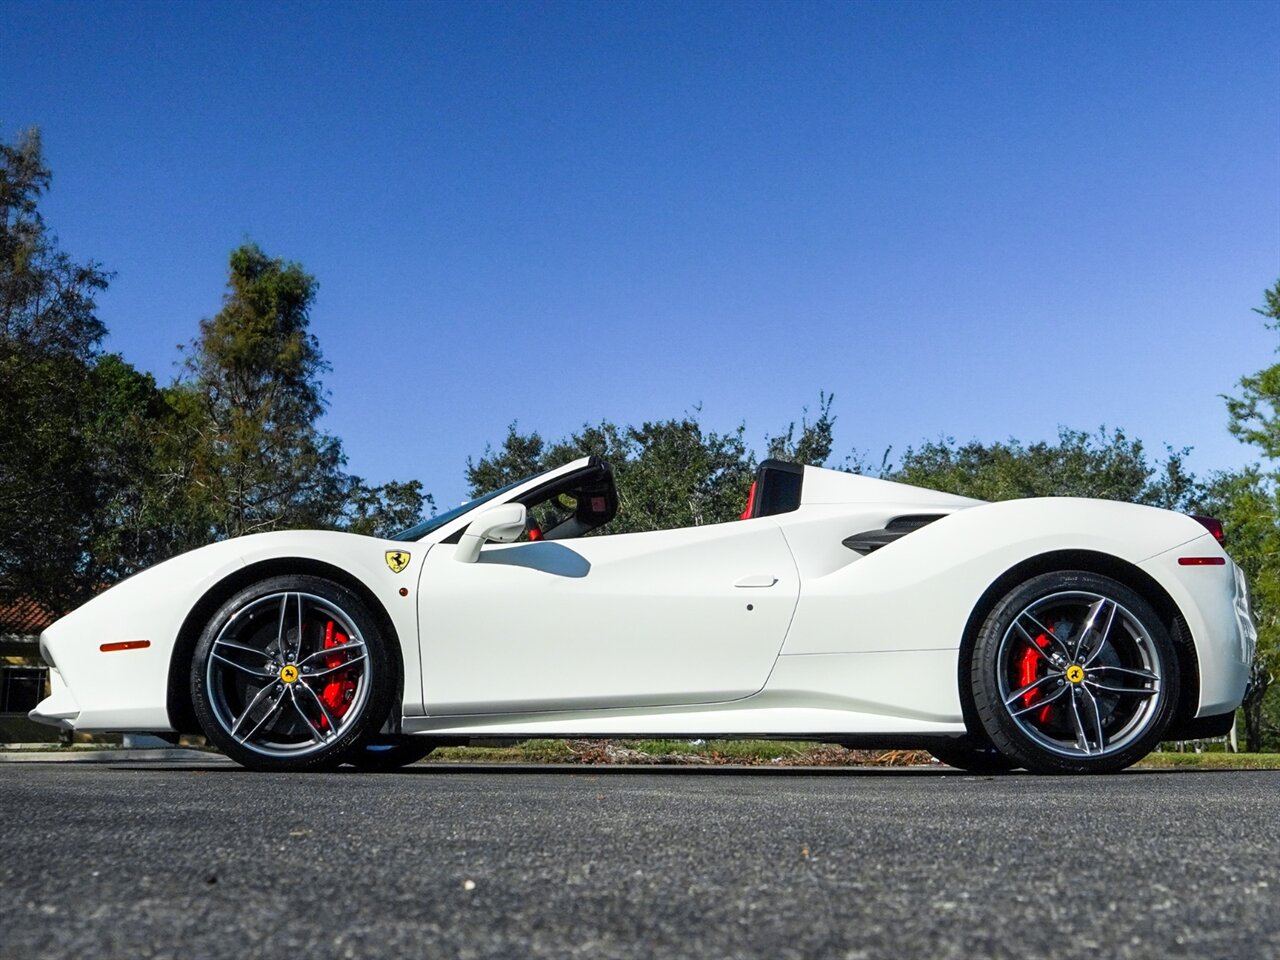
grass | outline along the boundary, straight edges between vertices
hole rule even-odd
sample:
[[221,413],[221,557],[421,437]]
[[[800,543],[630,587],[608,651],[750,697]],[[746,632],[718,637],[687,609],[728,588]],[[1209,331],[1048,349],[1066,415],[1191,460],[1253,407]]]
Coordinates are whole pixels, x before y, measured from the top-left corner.
[[1280,770],[1280,753],[1249,753],[1207,752],[1202,753],[1186,752],[1166,752],[1151,753],[1138,763],[1138,767],[1157,768],[1227,769],[1246,770]]
[[[895,766],[931,763],[931,757],[924,751],[847,750],[835,745],[809,741],[719,740],[692,741],[660,739],[634,740],[554,740],[538,739],[501,747],[445,747],[430,754],[430,762],[493,762],[600,764],[617,763],[664,765],[730,764],[796,766]],[[1280,753],[1230,753],[1215,749],[1216,743],[1206,753],[1159,751],[1139,762],[1138,767],[1156,768],[1280,770]]]
[[898,765],[930,762],[928,754],[917,751],[853,751],[834,745],[807,741],[723,740],[716,739],[697,741],[659,739],[623,740],[591,740],[527,740],[512,746],[494,747],[444,747],[433,752],[429,759],[433,762],[500,762],[600,764],[619,763],[666,765],[732,764],[751,765]]
[[575,762],[575,755],[569,745],[570,741],[536,739],[523,741],[513,746],[501,747],[440,747],[430,754],[430,761],[453,762],[508,762],[541,763]]

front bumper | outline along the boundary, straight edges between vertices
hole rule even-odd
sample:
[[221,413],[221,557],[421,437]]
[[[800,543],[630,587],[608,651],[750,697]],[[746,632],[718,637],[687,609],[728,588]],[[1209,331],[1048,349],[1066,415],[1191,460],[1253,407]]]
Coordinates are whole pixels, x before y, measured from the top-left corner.
[[70,689],[65,683],[59,670],[51,665],[49,671],[49,676],[51,692],[49,697],[42,700],[28,714],[29,720],[66,730],[75,730],[75,722],[80,714],[80,707]]

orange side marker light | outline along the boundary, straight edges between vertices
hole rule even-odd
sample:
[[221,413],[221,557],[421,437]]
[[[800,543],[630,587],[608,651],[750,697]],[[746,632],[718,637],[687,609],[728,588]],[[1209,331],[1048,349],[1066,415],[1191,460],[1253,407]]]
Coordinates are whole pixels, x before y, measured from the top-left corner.
[[127,641],[100,644],[100,652],[113,652],[126,650],[143,649],[150,647],[152,641],[146,640],[131,640]]

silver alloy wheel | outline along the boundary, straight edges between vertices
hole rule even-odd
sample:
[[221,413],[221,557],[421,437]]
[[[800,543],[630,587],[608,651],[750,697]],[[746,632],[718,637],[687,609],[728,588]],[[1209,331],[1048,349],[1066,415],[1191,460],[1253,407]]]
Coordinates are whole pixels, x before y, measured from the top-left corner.
[[1164,676],[1163,661],[1150,632],[1132,612],[1109,596],[1089,591],[1062,591],[1037,599],[1018,613],[1002,637],[997,657],[999,695],[1005,711],[1022,733],[1039,746],[1065,758],[1104,757],[1119,752],[1145,734],[1156,717]]
[[205,668],[210,707],[221,729],[243,747],[268,757],[300,757],[320,751],[342,737],[359,718],[370,693],[370,662],[365,641],[353,619],[333,602],[309,593],[286,591],[259,597],[238,611],[228,620],[211,644]]

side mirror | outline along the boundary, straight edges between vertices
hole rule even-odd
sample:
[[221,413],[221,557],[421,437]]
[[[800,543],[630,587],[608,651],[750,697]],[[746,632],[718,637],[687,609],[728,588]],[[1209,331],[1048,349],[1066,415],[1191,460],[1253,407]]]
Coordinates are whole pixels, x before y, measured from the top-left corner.
[[477,561],[481,548],[486,541],[508,543],[517,540],[526,529],[527,511],[525,505],[518,503],[506,503],[483,511],[468,525],[459,542],[454,558],[460,562],[473,563]]

